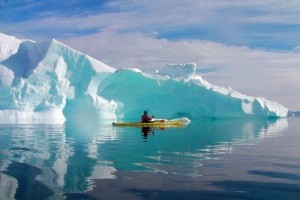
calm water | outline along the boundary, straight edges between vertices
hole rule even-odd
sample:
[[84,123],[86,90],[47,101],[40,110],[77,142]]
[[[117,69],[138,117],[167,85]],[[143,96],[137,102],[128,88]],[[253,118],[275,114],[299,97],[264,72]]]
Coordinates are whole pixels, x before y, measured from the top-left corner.
[[162,130],[154,130],[148,134],[143,134],[139,128],[119,128],[106,125],[93,126],[57,125],[0,125],[0,199],[113,199],[141,200],[146,199],[250,199],[291,199],[300,200],[300,117],[275,120],[217,120],[195,121],[185,128],[173,128]]

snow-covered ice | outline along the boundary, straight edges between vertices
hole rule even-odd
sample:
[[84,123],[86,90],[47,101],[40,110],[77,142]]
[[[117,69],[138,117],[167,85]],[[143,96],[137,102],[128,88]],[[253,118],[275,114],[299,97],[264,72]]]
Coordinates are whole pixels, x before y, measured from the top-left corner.
[[138,69],[115,69],[103,63],[73,49],[55,40],[39,42],[18,39],[0,33],[0,123],[63,123],[67,120],[72,121],[93,121],[97,122],[107,120],[138,120],[142,112],[146,110],[160,118],[188,117],[194,119],[204,117],[221,118],[234,117],[283,117],[287,115],[288,109],[276,102],[270,101],[263,98],[252,97],[238,93],[230,88],[216,86],[209,83],[196,74],[196,64],[167,65],[153,74],[143,72]]

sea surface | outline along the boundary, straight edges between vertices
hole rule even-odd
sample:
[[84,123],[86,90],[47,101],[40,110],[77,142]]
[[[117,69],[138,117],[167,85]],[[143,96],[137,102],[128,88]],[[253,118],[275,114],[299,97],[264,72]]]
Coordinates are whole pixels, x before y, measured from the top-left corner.
[[90,199],[149,200],[215,199],[300,200],[300,117],[291,117],[281,119],[242,119],[196,120],[184,128],[150,129],[115,127],[108,125],[65,124],[61,125],[0,125],[0,199],[24,199],[28,200],[61,199]]

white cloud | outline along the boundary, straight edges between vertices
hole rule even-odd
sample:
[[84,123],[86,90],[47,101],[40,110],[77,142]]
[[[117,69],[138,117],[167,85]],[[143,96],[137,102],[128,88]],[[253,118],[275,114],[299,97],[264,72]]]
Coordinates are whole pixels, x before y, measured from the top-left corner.
[[242,1],[238,0],[229,0],[225,1],[213,0],[209,1],[203,0],[187,0],[189,1],[175,0],[153,1],[147,0],[143,1],[131,0],[116,0],[107,2],[106,7],[110,12],[101,10],[97,13],[83,15],[80,13],[71,16],[66,13],[59,13],[45,10],[47,11],[37,13],[40,18],[14,23],[5,24],[4,29],[8,32],[19,29],[24,33],[31,33],[32,35],[40,33],[45,35],[45,32],[71,33],[74,31],[89,29],[107,28],[122,31],[142,31],[140,32],[154,31],[161,33],[188,28],[199,27],[210,28],[219,32],[219,34],[229,35],[231,34],[235,36],[240,35],[241,27],[247,25],[247,23],[279,23],[300,25],[300,4],[298,0],[282,1],[276,0],[254,1],[246,0]]
[[[228,0],[224,1],[216,0],[212,0],[208,1],[204,0],[187,0],[189,1],[175,0],[154,1],[149,0],[143,1],[121,0],[115,0],[108,4],[107,6],[113,9],[124,11],[131,13],[138,13],[142,19],[147,19],[152,18],[153,21],[160,23],[170,22],[175,23],[178,27],[181,23],[182,26],[202,23],[214,21],[217,19],[220,22],[228,20],[235,20],[241,22],[249,21],[261,23],[266,23],[273,22],[272,19],[276,22],[287,23],[300,23],[299,14],[300,16],[300,1],[296,0],[284,1],[286,0],[266,0],[262,1],[244,0],[243,1],[237,0]],[[223,12],[229,11],[231,14],[238,13],[239,17],[232,16],[228,18],[223,17]]]

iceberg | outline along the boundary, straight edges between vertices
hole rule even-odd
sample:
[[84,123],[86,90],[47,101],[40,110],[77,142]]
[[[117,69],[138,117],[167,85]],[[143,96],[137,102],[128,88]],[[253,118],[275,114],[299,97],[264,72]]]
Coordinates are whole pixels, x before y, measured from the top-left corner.
[[205,117],[215,118],[266,117],[287,117],[288,109],[276,102],[270,101],[263,98],[253,97],[241,94],[229,88],[215,86],[202,79],[200,75],[196,74],[196,64],[167,65],[153,73],[146,73],[138,69],[115,69],[101,62],[71,48],[56,40],[37,42],[29,40],[21,40],[0,33],[0,124],[7,123],[18,123],[22,124],[47,123],[63,124],[66,120],[73,122],[99,122],[121,120],[138,120],[142,112],[146,110],[160,118],[168,118],[187,117],[194,119]]
[[16,38],[12,36],[10,36],[0,33],[0,62],[6,59],[10,56],[16,53],[17,50],[21,42],[25,41],[26,40],[21,40]]
[[[116,114],[121,118],[130,119],[136,119],[136,116],[143,110],[147,110],[151,113],[158,113],[160,118],[175,118],[185,116],[192,119],[204,117],[215,118],[224,118],[259,117],[286,117],[288,109],[278,103],[261,98],[252,97],[241,94],[231,89],[212,85],[203,79],[192,70],[190,76],[179,77],[178,75],[184,70],[179,66],[184,66],[187,71],[191,69],[197,70],[194,63],[189,65],[180,65],[170,67],[170,74],[175,76],[164,75],[156,74],[147,74],[137,70],[127,69],[120,69],[104,80],[99,88],[98,94],[106,99],[115,101],[117,104]],[[178,73],[172,72],[172,70],[181,70]],[[182,72],[186,75],[188,73]]]

